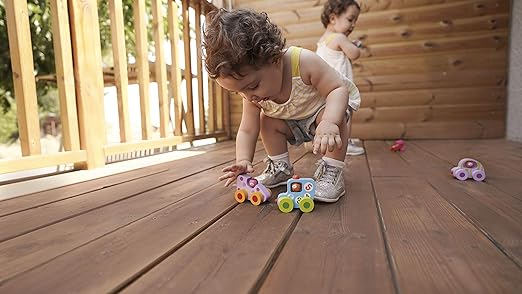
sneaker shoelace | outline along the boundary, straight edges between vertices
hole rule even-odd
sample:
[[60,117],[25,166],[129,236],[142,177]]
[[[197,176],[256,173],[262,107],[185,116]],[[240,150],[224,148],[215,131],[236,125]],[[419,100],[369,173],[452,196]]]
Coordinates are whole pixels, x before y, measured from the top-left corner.
[[276,167],[274,161],[273,161],[269,158],[265,158],[264,161],[267,165],[267,166],[264,172],[265,173],[269,175],[274,175],[276,172]]
[[322,165],[322,172],[319,181],[323,181],[330,184],[334,184],[335,183],[335,179],[337,175],[336,171],[336,167],[330,166],[323,162]]

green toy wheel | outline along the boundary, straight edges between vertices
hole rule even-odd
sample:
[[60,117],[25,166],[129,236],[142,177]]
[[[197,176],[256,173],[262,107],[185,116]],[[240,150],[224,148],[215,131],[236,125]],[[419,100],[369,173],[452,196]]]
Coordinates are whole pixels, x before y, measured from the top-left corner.
[[292,199],[289,197],[280,197],[277,202],[280,210],[281,211],[285,213],[288,213],[292,211],[294,207]]
[[306,213],[311,212],[314,208],[314,201],[309,197],[303,197],[299,203],[299,207],[302,212]]

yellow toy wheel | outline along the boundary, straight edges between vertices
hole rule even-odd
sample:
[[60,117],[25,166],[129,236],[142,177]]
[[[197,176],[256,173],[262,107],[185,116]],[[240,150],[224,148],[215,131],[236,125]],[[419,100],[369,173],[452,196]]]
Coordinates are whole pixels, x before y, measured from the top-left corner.
[[237,202],[242,203],[246,201],[247,197],[248,194],[246,190],[242,189],[240,189],[235,192],[234,197]]
[[257,206],[261,204],[262,203],[264,198],[261,192],[253,192],[250,197],[250,201],[253,205]]
[[277,202],[280,210],[281,211],[285,213],[288,213],[292,211],[294,207],[294,205],[292,199],[289,197],[280,197]]
[[299,207],[302,212],[306,213],[311,212],[314,208],[314,201],[309,197],[303,197],[299,203]]

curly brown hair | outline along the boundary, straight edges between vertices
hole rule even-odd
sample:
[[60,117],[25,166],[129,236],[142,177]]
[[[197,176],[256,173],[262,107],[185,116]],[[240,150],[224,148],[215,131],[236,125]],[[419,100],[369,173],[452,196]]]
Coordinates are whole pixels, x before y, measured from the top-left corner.
[[324,27],[326,28],[330,22],[329,18],[331,14],[338,16],[346,11],[350,6],[354,5],[360,11],[361,9],[358,3],[354,0],[328,0],[324,5],[322,14],[321,15],[321,21]]
[[205,61],[205,65],[210,77],[214,79],[221,76],[230,76],[236,75],[241,76],[240,71],[244,66],[251,66],[255,69],[259,69],[264,65],[278,62],[284,53],[285,40],[282,36],[281,31],[277,26],[270,21],[266,13],[259,13],[255,11],[246,9],[241,9],[229,11],[225,9],[220,9],[211,12],[207,15],[203,35],[204,38],[203,45]]

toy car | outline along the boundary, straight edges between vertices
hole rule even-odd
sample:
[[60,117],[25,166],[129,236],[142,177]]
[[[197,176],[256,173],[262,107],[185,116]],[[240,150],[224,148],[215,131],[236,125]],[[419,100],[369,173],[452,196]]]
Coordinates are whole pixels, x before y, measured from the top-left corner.
[[280,210],[281,211],[286,213],[290,212],[295,208],[299,208],[303,212],[307,213],[312,211],[314,208],[314,203],[313,199],[315,195],[315,191],[316,185],[314,180],[310,178],[300,178],[295,176],[287,181],[287,191],[279,194],[277,198],[277,203]]
[[474,159],[468,158],[464,158],[459,161],[457,166],[452,168],[451,171],[452,175],[459,180],[463,181],[469,178],[473,178],[476,181],[483,181],[486,177],[485,171],[482,164],[478,161]]
[[234,196],[237,202],[242,203],[248,199],[254,205],[259,205],[269,199],[271,195],[271,191],[262,184],[258,182],[258,180],[253,177],[246,175],[239,175],[236,181],[236,185],[237,189]]
[[404,151],[406,147],[405,146],[404,141],[401,139],[397,140],[395,142],[390,148],[391,151],[400,152]]

